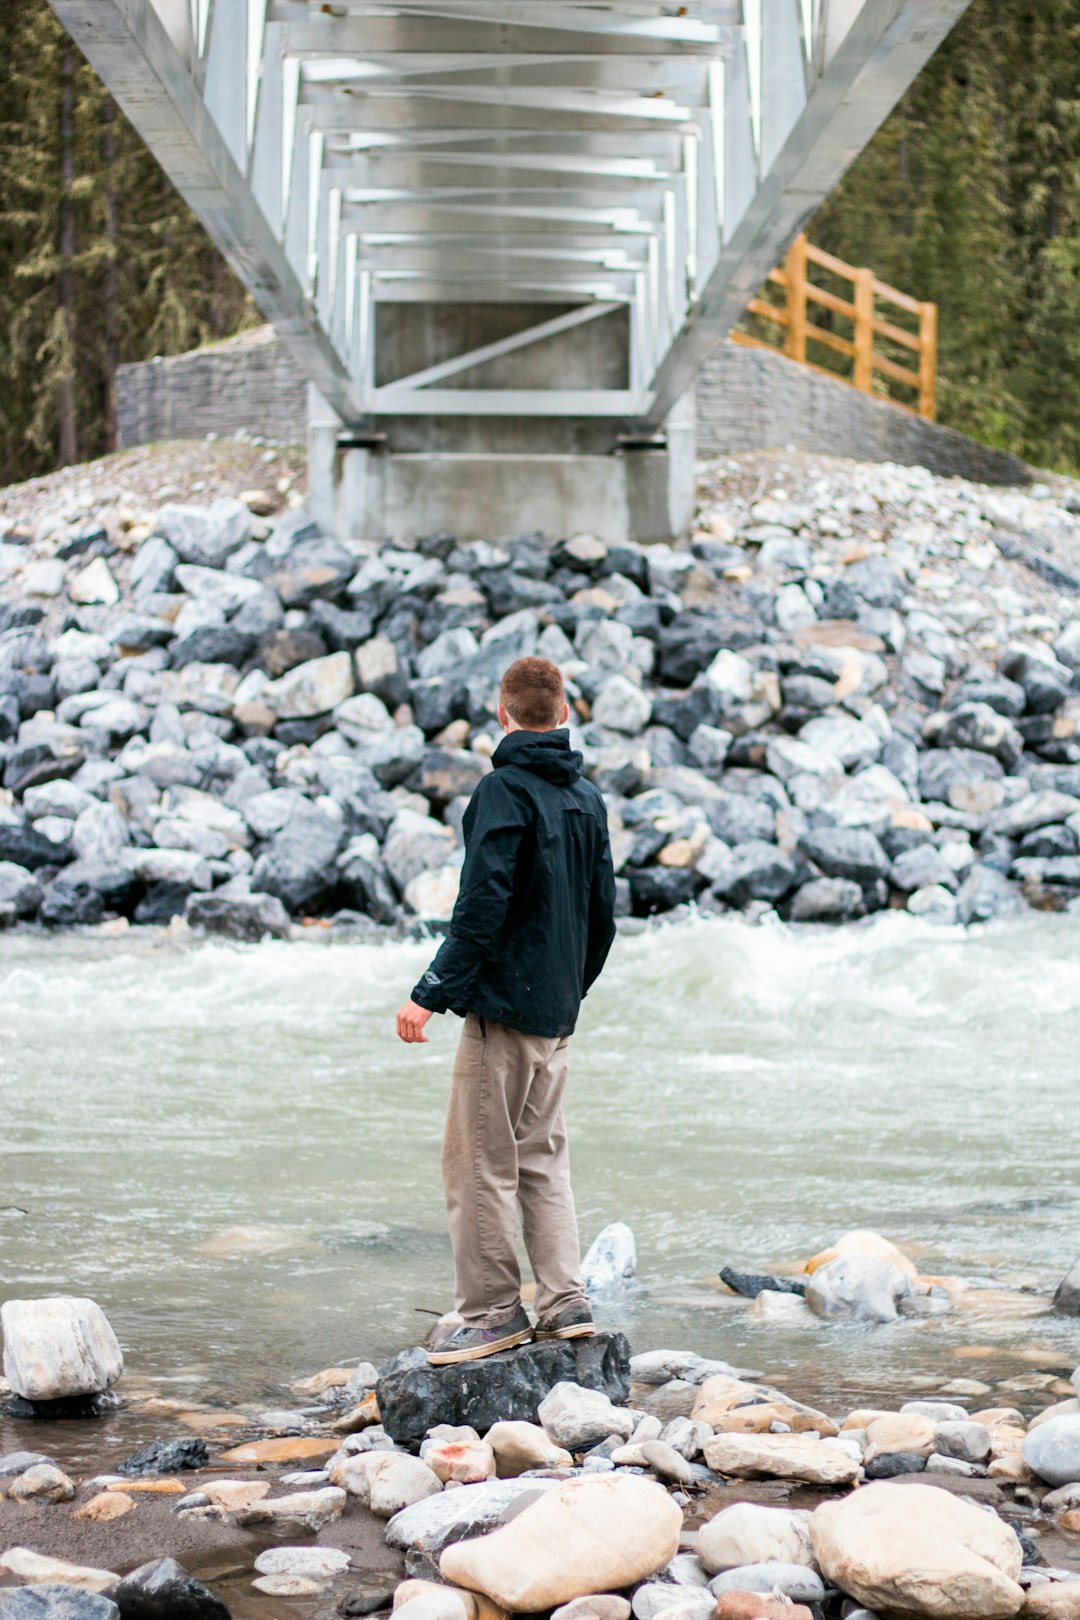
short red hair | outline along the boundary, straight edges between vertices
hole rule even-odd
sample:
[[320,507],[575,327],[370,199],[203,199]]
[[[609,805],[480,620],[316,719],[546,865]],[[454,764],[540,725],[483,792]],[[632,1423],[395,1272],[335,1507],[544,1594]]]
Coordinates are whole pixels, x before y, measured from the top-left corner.
[[500,691],[500,701],[516,724],[524,730],[543,731],[553,729],[560,724],[566,699],[562,676],[558,667],[549,661],[538,657],[525,657],[513,662],[503,675]]

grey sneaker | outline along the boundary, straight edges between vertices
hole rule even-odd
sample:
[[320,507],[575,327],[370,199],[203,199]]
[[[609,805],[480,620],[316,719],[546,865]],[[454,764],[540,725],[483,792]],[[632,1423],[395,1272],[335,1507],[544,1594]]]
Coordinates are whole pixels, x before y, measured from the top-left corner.
[[596,1330],[590,1307],[583,1303],[569,1306],[554,1316],[542,1319],[537,1323],[536,1336],[538,1340],[561,1340],[582,1338],[594,1335]]
[[523,1343],[533,1337],[533,1327],[524,1308],[520,1306],[513,1316],[501,1324],[491,1328],[481,1328],[462,1326],[428,1352],[428,1365],[439,1366],[483,1359]]

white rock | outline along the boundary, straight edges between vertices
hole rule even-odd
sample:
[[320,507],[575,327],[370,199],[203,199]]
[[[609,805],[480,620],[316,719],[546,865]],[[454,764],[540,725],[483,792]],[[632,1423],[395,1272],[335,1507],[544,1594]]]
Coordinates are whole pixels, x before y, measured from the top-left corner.
[[312,1547],[297,1546],[266,1549],[255,1558],[254,1567],[263,1575],[297,1575],[319,1580],[330,1577],[349,1567],[351,1562],[349,1553],[336,1548],[316,1546]]
[[13,1547],[0,1555],[0,1573],[10,1574],[26,1585],[36,1585],[47,1583],[57,1583],[87,1591],[101,1593],[117,1583],[119,1577],[107,1570],[78,1565],[37,1553],[23,1547]]
[[380,1517],[389,1518],[406,1508],[442,1490],[442,1483],[433,1471],[420,1459],[401,1452],[372,1451],[351,1456],[330,1468],[330,1477],[334,1484],[342,1486]]
[[1024,1460],[1033,1472],[1052,1486],[1058,1487],[1080,1481],[1080,1415],[1065,1415],[1040,1424],[1030,1430],[1024,1441]]
[[60,595],[64,586],[65,571],[62,561],[55,559],[45,559],[31,562],[25,570],[22,580],[22,590],[25,595],[47,598],[54,598]]
[[603,1228],[590,1246],[582,1263],[582,1279],[587,1293],[591,1296],[622,1291],[634,1282],[636,1270],[636,1247],[633,1231],[622,1222],[614,1222]]
[[695,1591],[686,1587],[662,1582],[648,1582],[637,1589],[632,1601],[632,1611],[637,1620],[656,1620],[659,1615],[667,1615],[672,1620],[712,1620],[716,1609],[715,1599],[708,1590]]
[[123,1372],[123,1358],[114,1333],[100,1307],[91,1299],[60,1296],[34,1300],[8,1300],[0,1309],[0,1326],[4,1339],[4,1376],[14,1391],[26,1399],[40,1401],[104,1392]]
[[540,1404],[538,1414],[541,1424],[554,1443],[572,1452],[582,1451],[613,1435],[628,1440],[635,1426],[635,1419],[626,1409],[615,1407],[603,1393],[569,1382],[561,1382],[556,1384]]
[[245,1527],[263,1527],[271,1534],[291,1536],[316,1533],[327,1524],[341,1516],[347,1497],[346,1491],[340,1488],[326,1487],[318,1490],[292,1493],[278,1498],[265,1499],[237,1509],[231,1516],[238,1525]]
[[505,1420],[494,1424],[484,1437],[494,1454],[499,1478],[515,1477],[530,1469],[569,1466],[573,1460],[569,1452],[553,1443],[543,1428],[530,1422]]
[[342,651],[298,665],[265,688],[263,696],[281,719],[308,718],[333,711],[352,694],[354,682],[352,660],[348,652]]
[[812,1567],[815,1562],[809,1534],[810,1512],[742,1502],[733,1504],[710,1519],[698,1533],[697,1554],[706,1571],[713,1574],[738,1566],[771,1562]]
[[213,875],[206,859],[192,850],[147,848],[148,849],[126,848],[120,852],[120,862],[146,883],[169,882],[185,883],[198,890],[205,891],[213,888]]
[[120,593],[116,581],[103,557],[97,557],[92,560],[74,576],[68,587],[68,594],[73,602],[86,605],[95,604],[112,605],[119,601]]
[[800,730],[799,739],[818,751],[833,755],[848,770],[875,762],[881,753],[882,739],[869,724],[852,718],[840,716],[821,716],[807,722]]
[[721,649],[705,671],[706,680],[732,705],[748,702],[752,694],[754,673],[753,666],[739,654],[728,649]]
[[715,1435],[704,1447],[705,1462],[715,1472],[733,1477],[750,1477],[759,1474],[825,1485],[839,1485],[852,1483],[859,1473],[859,1465],[845,1453],[806,1433],[748,1435],[723,1433]]
[[710,1584],[710,1591],[715,1598],[728,1591],[759,1593],[766,1595],[780,1594],[793,1603],[821,1603],[825,1594],[824,1584],[816,1571],[803,1565],[771,1561],[732,1569],[716,1576]]
[[404,896],[405,902],[416,915],[425,920],[446,921],[450,919],[458,897],[462,867],[455,863],[417,874],[405,887]]
[[636,735],[644,729],[652,715],[652,698],[637,685],[624,676],[616,674],[608,679],[593,704],[592,717],[596,724],[630,735]]

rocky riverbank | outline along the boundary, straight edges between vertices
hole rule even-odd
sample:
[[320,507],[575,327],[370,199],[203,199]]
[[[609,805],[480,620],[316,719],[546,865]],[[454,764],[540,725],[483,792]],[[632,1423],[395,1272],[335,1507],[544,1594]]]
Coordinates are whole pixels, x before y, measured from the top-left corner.
[[48,927],[187,923],[251,939],[316,918],[348,931],[447,919],[457,890],[461,812],[499,740],[493,713],[500,672],[513,658],[536,651],[564,669],[587,769],[608,799],[622,915],[640,918],[694,904],[707,911],[777,912],[791,921],[842,921],[894,906],[946,923],[978,921],[1026,904],[1053,910],[1080,905],[1080,490],[1060,480],[1011,493],[909,470],[790,455],[743,456],[704,468],[696,528],[681,547],[609,547],[585,534],[552,543],[535,534],[463,544],[447,534],[385,547],[323,538],[305,512],[295,469],[226,495],[216,445],[202,452],[217,474],[125,498],[107,463],[0,495],[0,922]]
[[[121,1358],[108,1324],[90,1300],[5,1305],[5,1369],[14,1389],[34,1400],[33,1448],[0,1456],[0,1617],[17,1620],[262,1620],[294,1613],[316,1620],[393,1611],[405,1620],[502,1620],[519,1612],[575,1620],[865,1620],[923,1616],[951,1620],[1080,1615],[1080,1370],[1065,1380],[1062,1357],[1033,1347],[1020,1358],[1032,1370],[999,1383],[955,1379],[892,1410],[875,1403],[829,1413],[754,1374],[685,1350],[632,1353],[622,1335],[525,1346],[485,1362],[431,1370],[421,1348],[404,1351],[380,1369],[369,1363],[326,1368],[291,1385],[293,1407],[253,1417],[221,1410],[181,1416],[184,1428],[81,1478],[49,1457],[57,1398],[104,1413],[149,1400],[136,1381],[117,1379]],[[803,1303],[784,1287],[802,1288],[820,1316],[873,1320],[882,1277],[895,1272],[898,1295],[927,1299],[964,1290],[956,1279],[921,1277],[908,1257],[874,1233],[854,1232],[807,1261],[800,1276],[752,1279],[775,1299]],[[821,1308],[820,1299],[846,1289],[846,1313]]]

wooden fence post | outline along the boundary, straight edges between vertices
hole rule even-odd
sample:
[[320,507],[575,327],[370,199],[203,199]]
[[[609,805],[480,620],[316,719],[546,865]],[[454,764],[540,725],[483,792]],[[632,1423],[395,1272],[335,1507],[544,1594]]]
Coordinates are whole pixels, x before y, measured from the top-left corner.
[[807,338],[807,236],[801,232],[792,243],[787,255],[786,270],[788,279],[787,294],[788,321],[785,348],[787,356],[799,362],[806,362]]
[[937,306],[933,303],[922,303],[920,311],[919,335],[920,339],[919,362],[919,414],[931,421],[936,420],[937,336]]
[[854,383],[857,388],[868,393],[873,392],[874,300],[874,272],[869,269],[856,269],[854,276],[855,288]]

